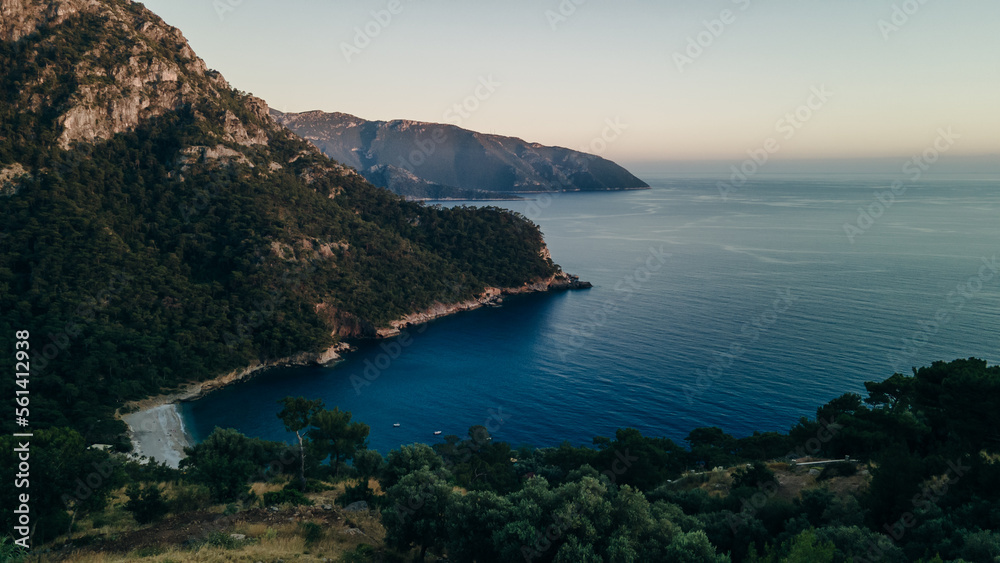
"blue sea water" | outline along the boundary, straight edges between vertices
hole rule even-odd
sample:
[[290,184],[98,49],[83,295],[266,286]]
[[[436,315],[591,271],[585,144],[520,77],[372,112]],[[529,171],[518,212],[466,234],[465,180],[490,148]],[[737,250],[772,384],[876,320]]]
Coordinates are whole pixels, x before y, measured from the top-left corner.
[[1000,364],[1000,276],[987,267],[1000,253],[1000,179],[924,180],[890,199],[885,194],[893,177],[779,177],[753,181],[723,199],[713,178],[682,179],[651,175],[649,191],[561,194],[502,205],[526,214],[540,225],[557,264],[595,285],[592,290],[508,298],[501,308],[486,308],[445,318],[410,331],[406,339],[358,343],[359,350],[334,367],[280,368],[182,406],[187,426],[198,441],[219,425],[268,439],[291,440],[276,417],[278,397],[303,395],[349,411],[371,426],[370,447],[384,453],[406,443],[439,441],[434,431],[462,436],[471,425],[487,424],[496,438],[517,445],[589,444],[594,436],[612,436],[618,427],[636,427],[646,434],[680,440],[698,426],[719,426],[738,437],[756,430],[786,430],[802,416],[813,416],[817,407],[846,392],[864,392],[863,383],[935,361],[974,356]]

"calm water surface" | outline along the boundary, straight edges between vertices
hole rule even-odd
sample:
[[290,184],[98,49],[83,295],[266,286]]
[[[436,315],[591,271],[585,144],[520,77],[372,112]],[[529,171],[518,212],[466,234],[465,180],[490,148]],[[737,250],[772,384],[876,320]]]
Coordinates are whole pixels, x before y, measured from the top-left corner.
[[1000,280],[983,262],[1000,254],[1000,180],[929,181],[908,188],[865,232],[848,239],[844,223],[858,225],[859,207],[869,208],[893,178],[787,178],[751,183],[723,201],[713,179],[646,178],[655,188],[647,191],[557,195],[549,200],[505,203],[540,224],[556,263],[596,285],[588,291],[509,298],[504,305],[452,316],[410,331],[409,340],[361,343],[358,351],[333,368],[280,368],[183,406],[184,419],[197,440],[217,427],[232,427],[252,436],[289,441],[276,415],[278,397],[304,395],[347,410],[371,426],[370,446],[384,453],[405,443],[437,441],[434,431],[463,436],[469,426],[493,420],[495,438],[516,444],[555,445],[565,439],[580,445],[623,426],[679,440],[697,426],[719,426],[739,436],[756,429],[785,431],[801,416],[814,416],[816,407],[845,392],[864,392],[863,383],[936,360],[974,356],[1000,363]]

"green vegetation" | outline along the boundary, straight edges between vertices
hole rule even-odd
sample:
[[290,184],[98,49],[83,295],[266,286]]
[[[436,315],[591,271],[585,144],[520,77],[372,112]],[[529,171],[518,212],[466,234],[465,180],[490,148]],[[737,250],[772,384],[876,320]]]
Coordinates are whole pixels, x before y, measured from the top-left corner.
[[[124,403],[269,359],[322,350],[335,343],[338,334],[371,335],[377,327],[437,302],[457,302],[481,293],[486,286],[513,287],[557,271],[540,253],[544,245],[537,227],[522,217],[494,208],[436,208],[406,201],[351,174],[337,173],[335,164],[297,138],[273,129],[247,108],[247,99],[237,91],[223,91],[220,99],[206,97],[106,141],[76,144],[70,151],[57,147],[61,115],[80,86],[75,69],[98,44],[112,60],[125,60],[138,39],[94,16],[80,16],[11,44],[0,43],[0,167],[20,162],[30,173],[15,196],[0,197],[0,333],[30,329],[32,352],[32,423],[36,428],[72,427],[88,441],[130,447],[114,414]],[[269,143],[248,148],[223,139],[226,111],[246,124],[270,132]],[[245,163],[182,157],[185,147],[221,145],[245,154]],[[13,379],[5,378],[0,385],[4,397],[13,397]],[[14,372],[13,358],[6,354],[0,361],[4,373]],[[2,429],[14,430],[8,417]]]
[[[999,404],[1000,368],[970,359],[932,365],[879,383],[867,383],[868,397],[846,394],[817,409],[817,419],[802,419],[788,434],[772,433],[736,438],[716,428],[695,428],[686,439],[688,447],[623,428],[614,439],[595,437],[593,447],[517,448],[492,439],[482,426],[471,427],[465,440],[451,435],[435,446],[415,444],[391,451],[386,457],[364,448],[365,425],[350,422],[349,413],[325,410],[319,402],[289,398],[283,404],[305,407],[302,448],[313,453],[305,462],[306,492],[299,491],[300,447],[248,438],[232,430],[218,430],[190,451],[180,471],[122,461],[122,456],[83,448],[79,435],[70,430],[41,432],[52,455],[67,467],[104,466],[108,481],[86,499],[73,498],[75,482],[53,470],[51,494],[70,494],[70,510],[57,502],[41,504],[43,521],[55,529],[36,542],[60,536],[85,514],[103,517],[115,492],[139,523],[157,520],[168,506],[171,513],[202,508],[208,492],[234,516],[258,506],[309,506],[342,482],[341,506],[362,499],[380,516],[385,538],[374,547],[359,544],[342,555],[348,561],[397,561],[444,554],[452,561],[654,561],[782,563],[801,562],[995,562],[1000,560],[1000,443],[996,438],[999,414],[980,407],[977,420],[966,411],[976,404]],[[309,546],[321,545],[332,533],[307,519],[294,532]],[[834,461],[821,470],[793,462],[803,456],[842,458],[847,450],[851,461]],[[213,531],[227,550],[250,545]],[[704,469],[706,460],[731,460],[732,469]],[[329,444],[340,440],[345,444],[336,457]],[[258,495],[250,489],[279,486]],[[317,432],[328,418],[338,422]],[[8,525],[13,514],[6,510],[3,524]],[[53,460],[37,465],[43,472]]]
[[[190,63],[171,40],[155,41],[133,29],[153,18],[140,4],[105,0],[127,14],[117,21],[87,12],[0,47],[0,167],[28,171],[0,200],[0,334],[31,331],[31,501],[34,545],[59,549],[129,550],[129,557],[172,560],[176,554],[242,550],[280,539],[303,550],[289,558],[336,546],[344,561],[399,560],[442,554],[455,561],[597,562],[658,561],[697,562],[1000,561],[1000,368],[975,359],[941,363],[866,385],[867,397],[848,393],[819,408],[815,419],[803,419],[785,434],[770,431],[736,439],[719,428],[694,428],[682,444],[625,428],[586,447],[512,448],[478,426],[433,446],[415,444],[382,455],[366,449],[368,426],[308,398],[286,398],[280,416],[297,443],[268,442],[222,428],[188,451],[180,469],[137,464],[120,453],[131,448],[115,413],[128,402],[260,362],[326,349],[344,335],[369,336],[380,326],[437,302],[463,301],[490,287],[516,286],[556,273],[536,226],[521,216],[495,208],[433,208],[405,201],[347,172],[254,111],[252,100],[203,74],[183,70],[178,80],[194,93],[172,110],[106,140],[60,148],[61,118],[78,103],[105,105],[136,94],[113,79],[124,61]],[[12,531],[20,504],[15,487],[0,487],[0,526]],[[240,145],[226,128],[234,121],[266,135],[267,144]],[[161,534],[179,545],[141,544],[141,535],[172,527],[168,532],[195,528],[201,536]],[[0,424],[0,450],[15,450],[11,417]],[[819,470],[792,461],[810,455],[838,461]],[[16,560],[23,555],[8,539],[0,542],[0,559]],[[0,394],[14,398],[14,378],[0,378]],[[202,148],[219,147],[237,156],[211,159]],[[0,373],[15,373],[13,354],[3,354]],[[12,476],[14,456],[0,456],[0,471]],[[259,533],[230,532],[254,517]],[[81,103],[83,88],[96,88],[96,97]]]
[[129,500],[125,505],[125,509],[132,513],[136,521],[140,524],[146,524],[160,520],[169,510],[169,506],[163,498],[161,488],[155,484],[142,487],[137,483],[131,483],[126,491]]

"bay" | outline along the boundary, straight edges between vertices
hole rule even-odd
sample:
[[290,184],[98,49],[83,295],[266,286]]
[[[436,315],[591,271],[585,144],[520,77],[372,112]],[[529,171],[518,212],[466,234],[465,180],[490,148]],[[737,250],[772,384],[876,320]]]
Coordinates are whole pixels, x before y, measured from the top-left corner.
[[786,430],[802,416],[813,416],[818,406],[846,392],[864,393],[863,383],[935,361],[975,356],[1000,364],[1000,277],[989,266],[1000,251],[1000,181],[994,178],[941,178],[919,182],[888,198],[891,176],[826,175],[756,179],[723,198],[716,177],[678,178],[656,173],[645,175],[653,190],[623,192],[543,194],[531,201],[502,203],[539,223],[556,263],[596,286],[587,291],[511,297],[499,308],[485,308],[449,317],[410,330],[406,339],[358,343],[359,350],[334,367],[279,368],[181,407],[187,427],[198,441],[218,426],[269,439],[291,441],[277,417],[277,399],[289,395],[323,399],[329,408],[338,406],[371,426],[370,447],[384,453],[405,443],[438,441],[435,431],[463,436],[471,425],[487,424],[495,438],[519,445],[589,444],[594,436],[612,436],[617,428],[634,427],[646,434],[681,440],[696,426],[719,426],[738,437],[756,430]]

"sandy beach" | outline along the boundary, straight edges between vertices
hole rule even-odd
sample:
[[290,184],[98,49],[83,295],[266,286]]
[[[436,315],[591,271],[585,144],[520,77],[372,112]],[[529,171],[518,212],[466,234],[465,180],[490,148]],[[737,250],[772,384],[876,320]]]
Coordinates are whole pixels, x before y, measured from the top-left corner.
[[171,403],[152,407],[121,416],[129,427],[135,455],[148,457],[158,462],[163,462],[172,467],[177,468],[181,459],[185,457],[182,449],[194,444],[187,433],[176,404]]

